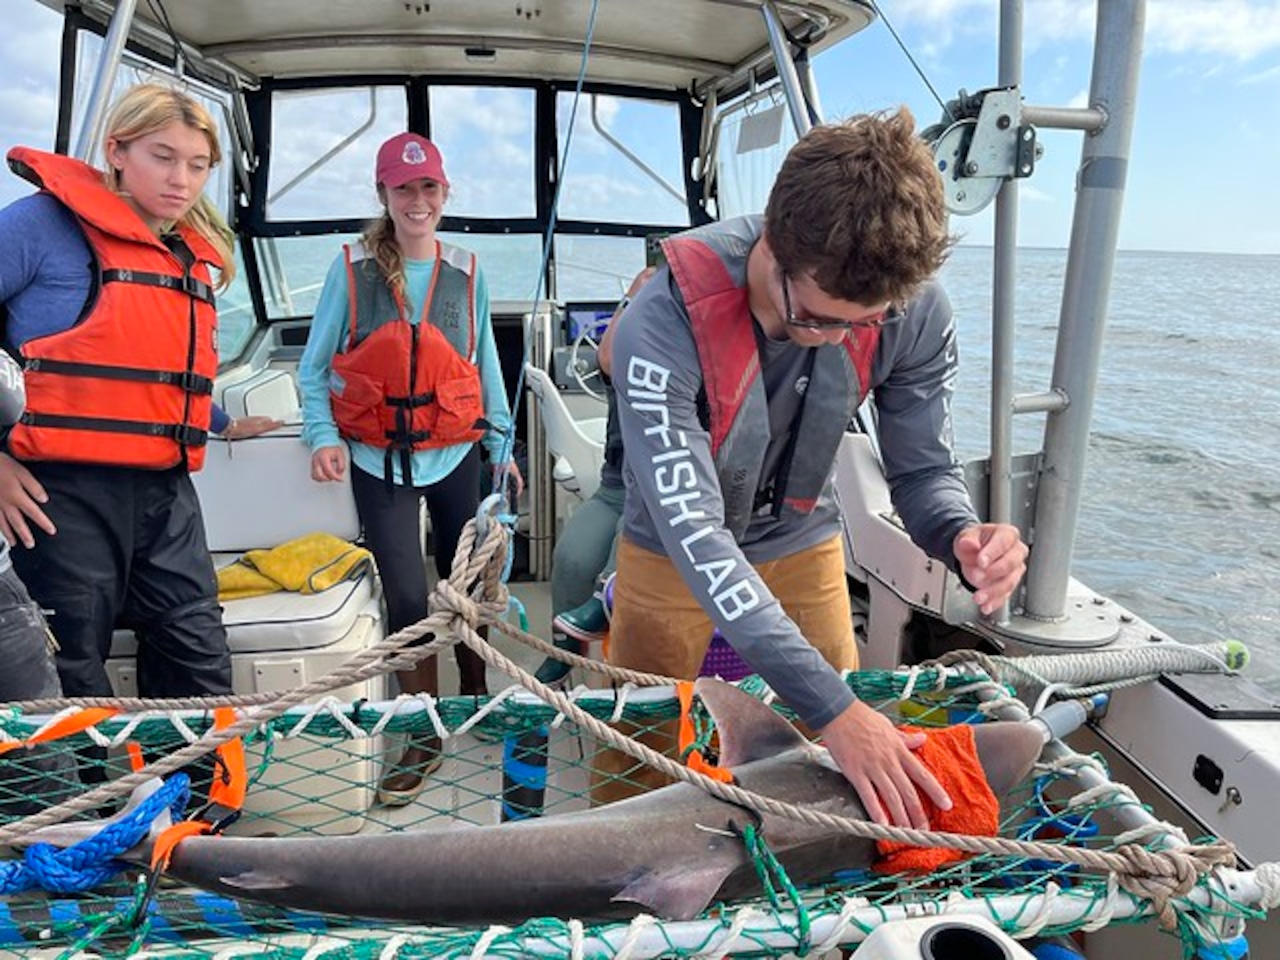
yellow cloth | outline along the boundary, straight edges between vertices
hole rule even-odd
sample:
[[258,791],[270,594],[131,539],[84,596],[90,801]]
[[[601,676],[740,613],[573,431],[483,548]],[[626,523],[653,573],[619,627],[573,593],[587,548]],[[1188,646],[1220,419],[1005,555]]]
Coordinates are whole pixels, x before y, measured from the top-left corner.
[[369,551],[327,533],[311,533],[273,548],[247,551],[241,558],[217,571],[219,601],[227,601],[265,595],[282,589],[307,594],[315,594],[346,580],[356,578],[372,564],[372,556]]

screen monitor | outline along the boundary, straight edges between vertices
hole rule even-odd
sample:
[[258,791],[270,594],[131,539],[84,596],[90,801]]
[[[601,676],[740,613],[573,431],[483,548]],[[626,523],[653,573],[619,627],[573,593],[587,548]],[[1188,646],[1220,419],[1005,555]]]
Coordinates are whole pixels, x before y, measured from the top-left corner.
[[585,333],[593,339],[598,340],[603,334],[617,306],[617,300],[612,301],[580,301],[566,302],[565,309],[567,342],[572,343]]

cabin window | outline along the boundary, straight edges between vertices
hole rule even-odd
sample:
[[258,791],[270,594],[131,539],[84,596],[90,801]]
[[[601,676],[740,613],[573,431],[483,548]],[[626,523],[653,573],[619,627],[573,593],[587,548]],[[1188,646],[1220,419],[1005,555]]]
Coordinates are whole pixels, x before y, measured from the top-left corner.
[[432,140],[441,149],[451,186],[445,215],[466,218],[531,218],[536,216],[534,158],[535,92],[528,88],[434,85],[429,92],[429,118]]
[[407,105],[403,86],[389,86],[286,90],[273,94],[271,154],[266,205],[267,220],[276,221],[371,219],[380,211],[374,184],[374,160],[379,146],[388,138],[407,129]]
[[541,237],[535,234],[493,234],[440,232],[440,238],[476,253],[487,284],[491,301],[498,300],[530,301],[548,298],[545,286],[539,291],[538,282],[541,265]]
[[[583,95],[574,114],[574,93],[562,91],[557,98],[557,122],[559,151],[564,174],[559,203],[560,219],[680,226],[690,226],[683,172],[679,106],[674,102],[594,94]],[[568,137],[571,114],[573,118],[572,140]]]
[[743,98],[725,108],[717,119],[716,154],[714,158],[718,214],[722,220],[742,215],[763,213],[772,184],[788,151],[796,142],[796,134],[779,87],[775,85]]
[[[138,84],[158,81],[178,85],[207,109],[217,124],[223,162],[212,170],[204,191],[226,219],[230,220],[233,203],[231,195],[234,151],[229,132],[233,123],[228,106],[229,96],[197,83],[185,82],[163,73],[164,68],[128,50],[115,74],[112,88],[106,98],[107,105],[113,104],[130,88]],[[81,30],[76,33],[77,47],[76,78],[71,107],[69,153],[80,145],[82,128],[96,75],[95,67],[101,54],[103,38],[91,30]],[[104,164],[103,149],[104,131],[100,128],[95,135],[90,156],[82,158],[100,169]],[[100,121],[105,127],[107,113],[105,109]]]
[[342,244],[354,242],[359,236],[353,233],[254,239],[254,245],[264,289],[267,316],[271,319],[288,319],[313,316],[329,267],[341,254]]
[[231,284],[218,293],[216,302],[218,317],[218,353],[220,363],[237,358],[246,345],[254,329],[255,319],[241,250],[238,241],[234,248],[235,276]]
[[[532,220],[537,214],[535,183],[535,132],[536,96],[532,88],[455,85],[433,85],[428,92],[429,118],[433,141],[441,148],[451,186],[445,213],[448,218],[491,220]],[[545,288],[539,290],[542,237],[536,233],[441,233],[441,237],[476,253],[488,284],[491,300],[531,300],[547,297]]]
[[628,237],[558,234],[555,240],[555,277],[557,298],[562,301],[585,300],[617,300],[622,298],[634,278],[645,266],[645,243],[643,237]]

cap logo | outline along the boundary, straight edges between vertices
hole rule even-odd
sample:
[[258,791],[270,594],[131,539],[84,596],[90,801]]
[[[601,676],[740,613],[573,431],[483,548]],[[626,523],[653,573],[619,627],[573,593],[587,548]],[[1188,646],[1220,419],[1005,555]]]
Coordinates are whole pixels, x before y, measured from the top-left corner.
[[414,165],[420,165],[427,162],[427,157],[425,152],[421,145],[415,141],[410,141],[405,144],[401,157],[402,161],[407,164]]

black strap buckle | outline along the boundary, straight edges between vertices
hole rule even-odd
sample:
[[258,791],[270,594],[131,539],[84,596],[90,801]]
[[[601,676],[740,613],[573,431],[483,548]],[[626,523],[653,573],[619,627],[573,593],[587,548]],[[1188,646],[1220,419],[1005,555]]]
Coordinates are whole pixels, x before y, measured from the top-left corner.
[[164,371],[159,374],[158,378],[161,383],[177,386],[186,392],[201,396],[212,394],[214,382],[212,378],[196,373],[188,371]]
[[179,424],[162,427],[163,433],[183,446],[203,446],[207,444],[209,431],[186,424]]

